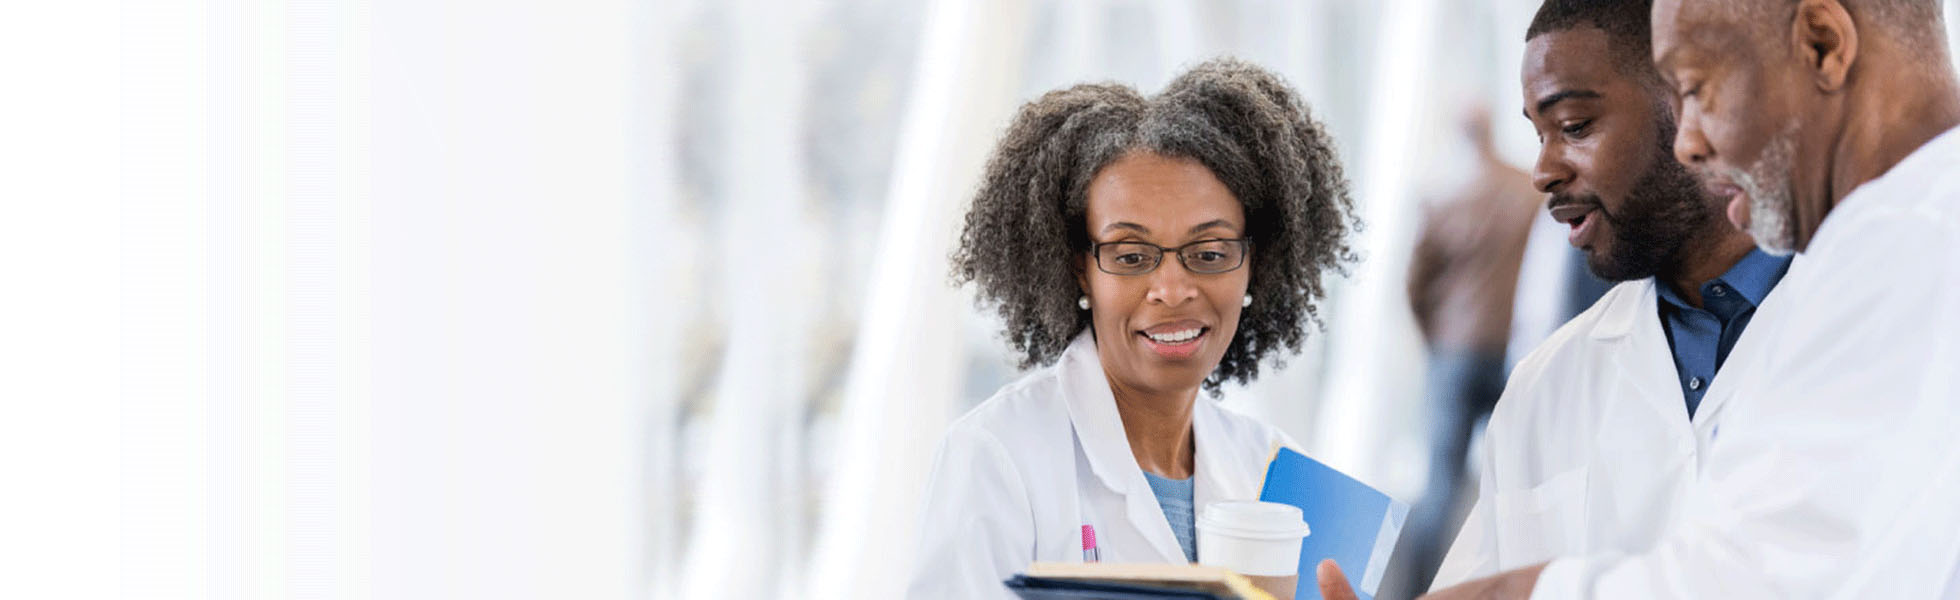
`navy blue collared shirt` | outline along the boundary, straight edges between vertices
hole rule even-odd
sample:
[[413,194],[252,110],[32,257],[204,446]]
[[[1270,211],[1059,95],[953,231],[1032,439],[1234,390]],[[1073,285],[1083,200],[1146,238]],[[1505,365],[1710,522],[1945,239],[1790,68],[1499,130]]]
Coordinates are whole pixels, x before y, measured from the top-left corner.
[[1754,249],[1721,276],[1700,286],[1704,308],[1690,306],[1666,281],[1656,281],[1659,298],[1659,313],[1670,347],[1689,415],[1693,415],[1716,373],[1750,321],[1756,308],[1786,273],[1791,261],[1790,257],[1775,257]]

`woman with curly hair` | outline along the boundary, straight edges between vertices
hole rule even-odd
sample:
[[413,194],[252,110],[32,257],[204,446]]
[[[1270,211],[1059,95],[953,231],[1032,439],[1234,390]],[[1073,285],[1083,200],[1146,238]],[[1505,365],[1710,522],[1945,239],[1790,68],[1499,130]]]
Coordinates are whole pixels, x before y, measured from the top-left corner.
[[1263,359],[1298,352],[1325,293],[1322,276],[1354,259],[1346,238],[1357,225],[1338,158],[1323,128],[1280,77],[1244,61],[1221,59],[1197,65],[1150,98],[1117,84],[1086,84],[1051,92],[1022,107],[991,156],[952,261],[955,282],[976,284],[982,302],[996,309],[1024,368],[1042,367],[1005,388],[950,426],[935,461],[909,597],[1003,597],[1002,582],[1034,561],[1195,562],[1193,509],[1213,501],[1255,499],[1273,445],[1296,445],[1279,429],[1217,406],[1220,385],[1253,380]]

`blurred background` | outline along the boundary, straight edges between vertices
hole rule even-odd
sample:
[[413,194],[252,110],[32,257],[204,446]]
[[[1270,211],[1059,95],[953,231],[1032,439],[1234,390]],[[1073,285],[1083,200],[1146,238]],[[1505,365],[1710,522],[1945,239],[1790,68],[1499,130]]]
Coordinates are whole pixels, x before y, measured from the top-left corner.
[[[34,281],[9,298],[9,389],[20,410],[4,432],[7,473],[25,476],[5,530],[43,543],[9,563],[8,579],[71,596],[98,593],[147,597],[882,598],[901,594],[928,463],[945,425],[1018,375],[993,319],[948,282],[947,256],[983,160],[1018,105],[1054,88],[1113,79],[1152,94],[1186,65],[1233,54],[1285,75],[1336,139],[1366,228],[1353,276],[1339,281],[1307,350],[1222,401],[1282,427],[1318,458],[1419,507],[1384,597],[1403,597],[1428,577],[1420,550],[1448,542],[1450,502],[1489,382],[1583,301],[1586,285],[1525,182],[1536,140],[1519,112],[1518,66],[1534,0],[688,0],[559,2],[209,0],[23,7],[6,25],[7,129],[33,141],[8,149],[6,270]],[[1462,264],[1486,265],[1494,275],[1464,281]]]

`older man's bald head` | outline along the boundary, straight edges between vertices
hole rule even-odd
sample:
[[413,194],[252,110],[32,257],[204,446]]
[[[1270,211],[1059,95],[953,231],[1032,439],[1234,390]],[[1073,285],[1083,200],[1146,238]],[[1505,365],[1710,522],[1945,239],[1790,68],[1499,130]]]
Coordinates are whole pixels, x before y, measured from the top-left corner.
[[[1862,28],[1878,28],[1903,44],[1924,47],[1930,57],[1944,57],[1946,48],[1943,13],[1940,0],[1837,0]],[[1729,0],[1720,2],[1699,1],[1682,3],[1719,11],[1729,11],[1736,22],[1761,27],[1764,32],[1785,34],[1802,0]]]
[[1731,220],[1748,229],[1767,250],[1801,251],[1836,201],[1914,148],[1925,129],[1945,122],[1960,91],[1948,54],[1940,5],[1933,0],[1656,0],[1652,16],[1653,48],[1657,69],[1675,92],[1683,112],[1674,150],[1680,162],[1714,173],[1744,188],[1747,210],[1732,201]]

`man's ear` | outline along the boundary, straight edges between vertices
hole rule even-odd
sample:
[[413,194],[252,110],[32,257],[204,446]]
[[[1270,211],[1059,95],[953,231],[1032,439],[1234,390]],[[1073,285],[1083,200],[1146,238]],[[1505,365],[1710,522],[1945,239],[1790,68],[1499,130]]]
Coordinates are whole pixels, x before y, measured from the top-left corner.
[[1841,89],[1858,54],[1859,38],[1855,22],[1838,0],[1801,0],[1796,9],[1792,24],[1792,39],[1800,56],[1811,71],[1814,82],[1822,92],[1834,92]]

